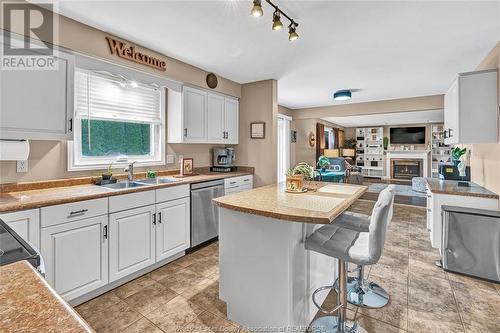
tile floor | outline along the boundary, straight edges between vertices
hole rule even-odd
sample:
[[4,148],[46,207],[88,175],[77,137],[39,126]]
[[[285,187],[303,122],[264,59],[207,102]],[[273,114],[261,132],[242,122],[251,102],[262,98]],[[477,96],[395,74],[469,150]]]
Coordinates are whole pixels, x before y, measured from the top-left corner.
[[[406,332],[454,332],[466,332],[475,333],[500,332],[500,285],[445,272],[434,265],[434,260],[438,258],[437,251],[431,248],[425,225],[425,209],[397,204],[382,258],[378,264],[366,269],[369,279],[382,285],[391,295],[390,303],[382,309],[359,309],[349,305],[348,316],[355,319],[369,332],[377,333]],[[218,299],[218,243],[214,243],[175,261],[75,308],[97,332],[237,332],[245,330],[226,319],[225,304]],[[359,200],[350,210],[366,213],[370,212],[373,205],[371,201]],[[331,302],[335,295],[330,295],[325,303]]]

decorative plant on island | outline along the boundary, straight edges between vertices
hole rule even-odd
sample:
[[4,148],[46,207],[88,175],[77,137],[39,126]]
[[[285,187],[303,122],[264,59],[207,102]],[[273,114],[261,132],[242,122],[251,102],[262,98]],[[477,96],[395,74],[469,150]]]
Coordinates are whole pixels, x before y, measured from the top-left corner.
[[462,156],[467,152],[467,148],[463,148],[455,147],[452,151],[452,159],[455,166],[459,166],[458,165],[460,162]]
[[315,172],[314,168],[310,165],[304,162],[299,162],[296,166],[292,168],[287,172],[286,187],[288,191],[302,192],[303,188],[303,180],[312,180],[315,176]]
[[326,156],[322,155],[321,155],[318,160],[317,164],[319,168],[323,171],[325,171],[326,168],[330,166],[330,161]]

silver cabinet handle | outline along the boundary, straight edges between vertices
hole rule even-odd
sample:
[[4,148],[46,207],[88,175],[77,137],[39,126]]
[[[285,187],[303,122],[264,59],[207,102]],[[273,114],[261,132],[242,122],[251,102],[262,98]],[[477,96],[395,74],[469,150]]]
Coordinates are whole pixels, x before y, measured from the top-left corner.
[[75,211],[71,211],[69,215],[70,217],[74,216],[86,214],[84,213],[88,212],[88,209],[83,209],[81,210]]

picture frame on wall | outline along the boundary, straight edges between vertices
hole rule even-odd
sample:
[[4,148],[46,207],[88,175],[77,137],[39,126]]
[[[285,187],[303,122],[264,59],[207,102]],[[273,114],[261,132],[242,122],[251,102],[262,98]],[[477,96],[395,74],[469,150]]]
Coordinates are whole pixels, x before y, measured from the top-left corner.
[[265,137],[265,122],[252,122],[250,125],[250,131],[251,139],[264,139]]

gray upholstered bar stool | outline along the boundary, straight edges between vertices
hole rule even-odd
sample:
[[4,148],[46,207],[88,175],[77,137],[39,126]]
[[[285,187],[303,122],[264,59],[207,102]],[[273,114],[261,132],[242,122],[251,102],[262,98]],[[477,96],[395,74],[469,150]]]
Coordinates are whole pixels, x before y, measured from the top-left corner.
[[[347,302],[357,306],[371,308],[380,308],[388,304],[389,298],[389,294],[380,286],[374,282],[366,281],[364,278],[364,265],[358,265],[356,269],[357,275],[356,277],[348,277],[347,286],[348,291],[347,296]],[[332,223],[358,232],[369,232],[370,216],[363,214],[351,212],[345,212],[333,221]],[[393,193],[393,198],[388,218],[388,227],[392,220],[393,214],[393,209],[395,185],[390,185],[383,191],[389,191]],[[337,290],[338,288],[338,279],[335,284]]]
[[345,228],[343,228],[337,224],[332,224],[324,226],[315,231],[305,242],[305,247],[310,250],[330,256],[338,259],[339,290],[338,291],[337,306],[330,310],[324,309],[316,301],[316,295],[319,291],[334,289],[334,285],[321,287],[315,290],[312,296],[314,303],[322,313],[331,314],[338,310],[338,316],[330,316],[322,317],[314,321],[311,325],[312,332],[322,333],[333,332],[367,332],[355,323],[351,326],[347,325],[346,317],[347,303],[347,275],[346,262],[350,262],[358,265],[368,265],[375,264],[380,258],[384,244],[390,210],[393,202],[393,191],[384,191],[381,192],[372,212],[371,219],[368,232],[360,232]]

